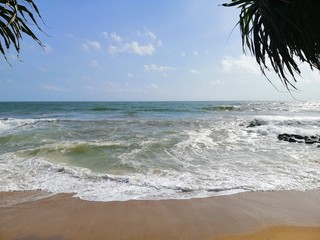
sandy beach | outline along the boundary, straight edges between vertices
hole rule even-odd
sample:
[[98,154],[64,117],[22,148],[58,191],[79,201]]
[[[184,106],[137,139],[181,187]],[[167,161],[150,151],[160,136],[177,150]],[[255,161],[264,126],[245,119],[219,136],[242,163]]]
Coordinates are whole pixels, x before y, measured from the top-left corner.
[[181,200],[134,201],[114,202],[96,202],[84,201],[67,194],[52,195],[39,191],[0,193],[0,239],[140,239],[210,239],[214,240],[249,239],[320,239],[320,191],[295,192],[293,191],[271,192],[243,193],[232,195],[199,199]]

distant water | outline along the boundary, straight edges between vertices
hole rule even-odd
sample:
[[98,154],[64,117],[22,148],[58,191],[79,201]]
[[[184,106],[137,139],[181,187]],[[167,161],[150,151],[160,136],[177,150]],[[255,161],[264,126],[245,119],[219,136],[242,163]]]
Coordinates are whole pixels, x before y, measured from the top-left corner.
[[[248,191],[291,190],[319,189],[320,185],[320,150],[317,146],[279,141],[276,136],[281,133],[308,135],[320,134],[320,102],[22,102],[7,103],[1,102],[0,107],[0,191],[25,190],[42,190],[57,193],[75,193],[82,199],[98,201],[126,200],[131,199],[174,199],[213,196]],[[253,121],[260,125],[250,128],[246,127]]]

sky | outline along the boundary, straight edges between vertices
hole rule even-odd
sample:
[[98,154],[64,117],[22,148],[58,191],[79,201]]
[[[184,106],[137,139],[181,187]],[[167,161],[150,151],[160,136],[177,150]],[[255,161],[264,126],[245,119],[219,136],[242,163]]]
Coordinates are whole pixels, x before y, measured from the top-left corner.
[[[174,101],[269,100],[293,100],[274,73],[267,73],[273,85],[263,76],[250,53],[243,54],[240,34],[238,27],[234,28],[238,20],[239,10],[220,6],[225,1],[215,0],[165,0],[161,1],[103,0],[86,1],[82,0],[73,1],[59,0],[35,0],[46,24],[39,22],[46,35],[33,28],[45,46],[43,49],[28,36],[23,37],[19,59],[14,51],[8,52],[9,65],[4,59],[0,59],[0,101]],[[320,100],[320,75],[318,71],[312,71],[302,63],[303,77],[298,79],[297,88],[300,90],[292,93],[297,100]]]

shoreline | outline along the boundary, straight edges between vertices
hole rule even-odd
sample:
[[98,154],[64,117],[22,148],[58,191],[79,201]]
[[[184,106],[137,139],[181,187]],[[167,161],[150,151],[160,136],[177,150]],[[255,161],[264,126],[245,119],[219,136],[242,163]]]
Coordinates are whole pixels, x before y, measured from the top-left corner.
[[[39,191],[11,192],[0,192],[0,239],[110,239],[114,240],[121,239],[210,239],[214,240],[253,239],[258,236],[273,236],[269,239],[295,239],[291,236],[299,236],[299,231],[305,237],[296,239],[315,239],[311,237],[320,235],[320,190],[302,192],[292,191],[264,192],[247,192],[229,195],[183,200],[133,200],[121,202],[92,202],[73,197],[72,194],[52,194]],[[289,238],[277,237],[277,233],[284,233],[291,234]],[[250,234],[255,237],[250,239]],[[247,236],[243,239],[239,236]]]

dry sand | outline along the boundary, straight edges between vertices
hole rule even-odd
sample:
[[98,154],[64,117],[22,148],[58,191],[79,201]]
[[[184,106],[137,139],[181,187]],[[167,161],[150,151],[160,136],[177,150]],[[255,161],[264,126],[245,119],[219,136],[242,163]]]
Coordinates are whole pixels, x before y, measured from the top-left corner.
[[0,239],[48,239],[52,240],[67,239],[109,239],[113,240],[124,239],[159,239],[163,240],[170,239],[191,239],[200,240],[204,239],[221,240],[249,239],[262,240],[303,240],[320,239],[320,191],[295,192],[291,191],[247,193],[199,199],[181,200],[135,201],[117,202],[94,202],[84,201],[73,197],[69,194],[63,194],[51,195],[43,192],[33,191],[22,192],[0,193]]

